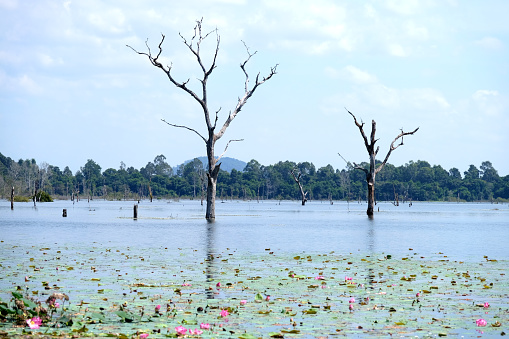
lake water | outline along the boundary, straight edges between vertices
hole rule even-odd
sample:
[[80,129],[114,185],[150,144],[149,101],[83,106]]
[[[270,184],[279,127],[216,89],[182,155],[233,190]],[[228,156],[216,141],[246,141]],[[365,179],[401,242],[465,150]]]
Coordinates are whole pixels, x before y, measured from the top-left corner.
[[[389,203],[378,203],[374,219],[368,219],[365,213],[367,204],[336,202],[332,205],[327,202],[309,202],[305,207],[294,201],[269,201],[257,202],[229,201],[216,203],[216,222],[210,223],[204,219],[205,209],[198,201],[142,201],[139,205],[138,220],[132,220],[134,202],[112,202],[97,200],[89,201],[83,200],[74,204],[70,201],[59,201],[52,203],[40,203],[34,208],[32,203],[17,203],[12,212],[8,201],[0,201],[0,240],[12,244],[28,242],[38,246],[48,246],[56,244],[62,246],[100,243],[135,248],[166,247],[170,249],[185,248],[195,249],[199,255],[228,248],[244,253],[259,253],[269,249],[280,252],[297,253],[332,253],[345,254],[355,252],[380,254],[405,255],[411,252],[427,257],[443,253],[456,260],[478,260],[486,256],[498,259],[509,259],[509,206],[505,204],[473,203],[424,203],[414,202],[410,208],[406,203],[397,207]],[[62,211],[67,208],[68,218],[62,218]]]
[[[199,201],[141,201],[137,220],[133,220],[133,201],[59,201],[52,203],[16,203],[13,211],[6,200],[0,202],[0,300],[9,301],[16,286],[43,301],[55,290],[69,294],[76,321],[81,318],[92,333],[125,333],[132,337],[139,328],[157,338],[172,333],[178,324],[214,323],[214,327],[205,337],[227,338],[243,333],[253,333],[255,337],[268,337],[273,332],[299,330],[296,338],[303,339],[339,335],[343,337],[377,337],[400,336],[430,338],[445,335],[452,337],[499,337],[509,323],[507,263],[509,259],[509,206],[505,204],[455,203],[414,203],[394,206],[390,203],[379,203],[373,220],[365,216],[366,204],[339,202],[310,202],[304,207],[297,201],[217,201],[216,221],[211,223],[204,220],[205,208]],[[168,307],[164,317],[153,318],[150,322],[122,323],[114,312],[125,302],[130,312],[147,314],[159,303]],[[91,321],[82,311],[79,301],[87,303],[90,316],[101,314],[105,319],[99,323]],[[0,332],[18,336],[23,329],[2,322]],[[491,325],[499,320],[503,327],[489,326],[480,330],[474,321],[483,316]],[[230,322],[218,317],[219,310],[226,308],[233,312]],[[255,302],[256,292],[274,296],[270,301]],[[207,313],[196,313],[197,305],[211,307]],[[354,311],[347,310],[352,296],[357,300]],[[426,293],[419,301],[415,298],[417,290]],[[487,311],[481,306],[487,301],[492,305]],[[348,284],[346,276],[353,278],[356,285]],[[239,300],[248,300],[247,304],[239,307]],[[367,297],[373,303],[358,303]],[[67,217],[62,217],[62,209],[67,209]],[[215,288],[222,281],[224,288]],[[314,280],[323,275],[325,280]]]

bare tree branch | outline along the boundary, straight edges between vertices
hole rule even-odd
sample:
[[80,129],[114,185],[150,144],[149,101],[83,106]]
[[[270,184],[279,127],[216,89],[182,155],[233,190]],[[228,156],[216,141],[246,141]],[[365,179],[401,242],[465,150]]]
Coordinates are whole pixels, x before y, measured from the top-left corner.
[[364,132],[363,128],[364,124],[363,122],[361,123],[358,122],[354,114],[352,113],[345,107],[345,110],[352,116],[357,127],[358,127],[365,144],[365,146],[369,153],[369,147],[370,149],[369,143],[367,137]]
[[[298,184],[300,179],[300,178],[302,174],[297,168],[295,168],[289,173],[291,173],[294,179]],[[296,177],[295,172],[296,171],[298,171],[298,175]]]
[[358,165],[354,162],[352,163],[348,161],[339,153],[337,154],[344,160],[347,165],[353,167],[354,169],[358,169],[363,171],[367,173],[367,169],[364,168],[359,165]]
[[[304,192],[304,190],[300,181],[301,176],[302,174],[301,172],[297,167],[293,168],[291,172],[290,172],[294,179],[297,184],[298,184],[301,194],[302,205],[306,205],[305,204],[307,200],[306,195],[307,197],[308,191]],[[296,177],[295,173],[297,170],[298,174]]]
[[351,163],[349,162],[338,152],[338,155],[344,160],[347,165],[347,166],[351,166]]
[[[403,137],[406,135],[412,135],[418,131],[419,127],[414,130],[415,131],[409,132],[404,132],[402,128],[400,133],[392,142],[390,148],[383,162],[377,168],[375,173],[376,173],[380,172],[387,162],[392,152],[393,151],[403,144]],[[401,138],[401,142],[395,146],[395,142]]]
[[173,124],[168,122],[164,119],[162,119],[160,120],[167,124],[173,127],[182,128],[189,130],[197,134],[205,143],[207,142],[206,138],[205,138],[197,131],[196,130],[186,126]]
[[231,139],[233,140],[229,140],[222,154],[218,157],[217,156],[216,162],[217,162],[223,157],[227,150],[229,145],[232,141],[242,141],[245,139]]
[[361,166],[354,162],[351,164],[353,164],[353,168],[356,169],[361,170],[367,174],[369,174],[369,170]]
[[215,119],[213,127],[214,131],[215,130],[217,123],[218,119],[218,115],[221,109],[222,109],[221,107],[216,111],[215,115]]
[[206,107],[206,103],[201,99],[190,89],[186,87],[186,86],[189,81],[189,78],[187,81],[180,83],[175,80],[171,74],[171,66],[166,67],[158,61],[163,49],[161,48],[165,38],[165,34],[161,34],[162,36],[161,40],[158,46],[158,54],[154,58],[149,47],[148,46],[148,38],[146,44],[148,49],[148,53],[138,51],[129,45],[125,45],[138,54],[147,56],[152,65],[156,67],[161,69],[167,76],[171,83],[173,83],[177,87],[182,89],[193,97],[202,107],[204,110]]
[[[206,81],[207,77],[211,74],[214,68],[216,68],[216,61],[219,49],[220,41],[220,37],[218,33],[217,28],[202,36],[202,25],[203,17],[201,20],[197,20],[196,25],[194,29],[194,35],[189,43],[187,41],[180,32],[179,34],[182,39],[184,43],[188,48],[195,56],[205,76],[203,80],[199,81]],[[216,48],[212,63],[209,69],[207,71],[203,63],[200,54],[200,50],[201,44],[212,32],[216,32],[216,41],[217,39]],[[198,38],[196,44],[196,48],[193,47],[193,42],[196,37]]]
[[248,48],[244,43],[248,54],[247,58],[240,66],[246,78],[245,83],[245,92],[243,97],[238,99],[237,105],[233,111],[231,111],[227,119],[223,125],[220,131],[214,136],[216,140],[220,139],[224,134],[229,125],[241,110],[248,100],[259,86],[276,74],[278,64],[270,69],[270,73],[260,81],[259,78],[259,72],[256,78],[255,83],[253,87],[249,90],[249,76],[245,68],[246,64],[250,59],[256,52],[251,54]]

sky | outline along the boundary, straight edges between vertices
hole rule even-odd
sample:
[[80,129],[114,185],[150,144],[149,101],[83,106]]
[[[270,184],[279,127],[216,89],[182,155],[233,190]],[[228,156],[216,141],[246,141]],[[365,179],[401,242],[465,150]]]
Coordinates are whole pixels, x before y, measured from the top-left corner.
[[372,119],[376,121],[380,161],[384,158],[392,141],[402,131],[420,130],[413,135],[405,137],[404,144],[392,153],[388,163],[400,166],[413,161],[423,160],[448,170],[456,166],[462,174],[472,164],[479,168],[483,161],[490,161],[501,176],[509,174],[509,20],[509,2],[505,0],[369,0],[365,1],[237,0],[136,1],[132,0],[0,0],[0,152],[13,159],[31,159],[77,172],[90,158],[102,167],[119,169],[121,163],[139,169],[162,153],[171,166],[205,154],[205,142],[188,129],[167,126],[162,120],[192,128],[206,136],[206,127],[202,107],[188,94],[173,85],[162,71],[127,46],[147,53],[147,44],[154,53],[164,33],[161,58],[165,65],[172,65],[172,75],[201,96],[200,79],[203,75],[194,56],[183,42],[192,38],[196,21],[203,18],[203,33],[212,32],[201,46],[200,53],[207,68],[215,51],[216,29],[220,37],[218,59],[207,84],[209,109],[217,114],[220,127],[244,93],[244,74],[239,66],[248,56],[244,43],[254,55],[246,65],[251,85],[259,72],[262,78],[277,64],[277,74],[259,87],[216,145],[216,155],[222,154],[229,140],[240,139],[244,141],[230,143],[225,155],[247,162],[254,159],[266,166],[282,161],[311,162],[318,168],[330,164],[338,170],[346,167],[338,153],[351,162],[369,161],[360,133],[346,109],[354,113],[370,135]]

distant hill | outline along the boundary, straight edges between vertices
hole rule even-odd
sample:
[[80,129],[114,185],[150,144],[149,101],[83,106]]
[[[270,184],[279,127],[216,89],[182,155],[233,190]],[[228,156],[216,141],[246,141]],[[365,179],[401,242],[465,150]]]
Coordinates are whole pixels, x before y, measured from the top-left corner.
[[[246,162],[236,159],[227,157],[223,157],[220,161],[221,165],[221,169],[228,172],[229,173],[234,169],[242,172],[247,164]],[[194,159],[189,159],[191,160],[187,160],[182,164],[178,165],[173,168],[175,174],[177,172],[180,167],[192,161]],[[203,164],[205,169],[207,166],[207,157],[203,156],[198,158]]]

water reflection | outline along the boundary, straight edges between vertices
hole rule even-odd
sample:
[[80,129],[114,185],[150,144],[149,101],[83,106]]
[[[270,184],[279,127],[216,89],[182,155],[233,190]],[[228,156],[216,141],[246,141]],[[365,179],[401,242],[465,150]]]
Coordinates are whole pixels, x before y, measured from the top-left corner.
[[[206,246],[206,250],[205,252],[207,256],[205,260],[206,264],[206,282],[211,284],[214,280],[214,277],[216,272],[215,263],[215,256],[216,252],[215,245],[215,227],[214,222],[208,221],[206,231],[206,241],[205,239]],[[207,299],[214,299],[215,291],[211,289],[210,284],[206,287],[206,291],[205,291]]]
[[367,249],[371,260],[369,260],[372,264],[367,266],[368,268],[368,280],[369,288],[371,289],[375,289],[374,285],[376,284],[374,271],[374,263],[375,257],[374,259],[375,253],[375,228],[374,226],[375,222],[374,218],[369,218],[369,225],[367,231]]

